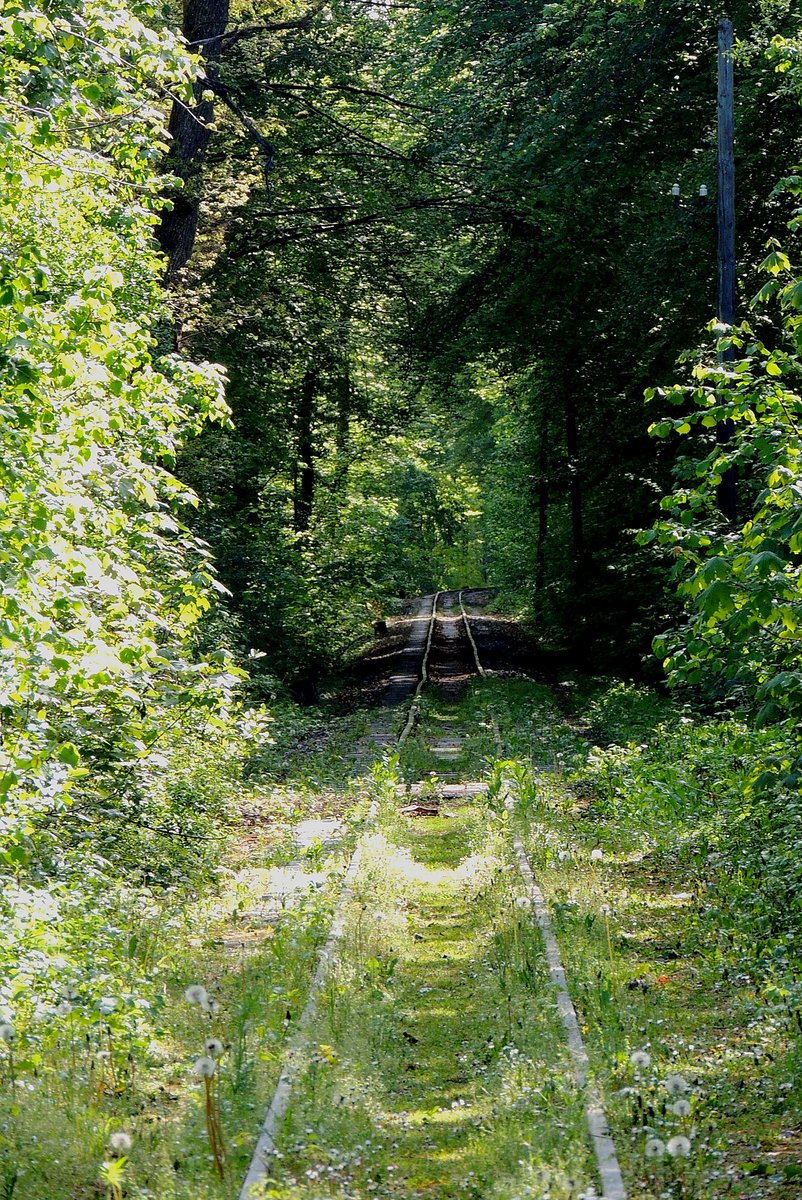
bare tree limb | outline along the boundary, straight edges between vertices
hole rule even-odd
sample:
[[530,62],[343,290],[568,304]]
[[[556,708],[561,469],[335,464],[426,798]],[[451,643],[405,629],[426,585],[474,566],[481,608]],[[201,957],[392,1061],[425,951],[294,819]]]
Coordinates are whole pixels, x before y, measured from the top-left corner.
[[320,5],[305,14],[301,17],[280,22],[268,22],[256,25],[238,27],[213,37],[197,39],[187,43],[191,48],[201,48],[205,51],[211,48],[224,52],[243,39],[257,36],[264,33],[272,33],[307,28],[315,17],[322,11],[324,5]]
[[237,118],[251,137],[259,146],[265,155],[265,172],[271,170],[275,160],[275,148],[271,141],[263,135],[251,118],[246,114],[232,98],[229,89],[218,80],[207,80],[208,85]]
[[488,208],[486,204],[461,196],[421,197],[386,212],[374,212],[350,219],[300,227],[275,235],[260,243],[259,248],[266,249],[313,236],[331,234],[372,224],[379,224],[391,221],[402,213],[436,208],[471,209],[479,210]]
[[[339,83],[331,86],[332,91],[341,91],[381,99],[398,108],[429,113],[435,111],[429,107],[401,100],[387,93],[374,89],[359,87],[349,84]],[[262,85],[271,88],[279,88],[300,93],[307,92],[319,92],[321,88],[311,85],[268,82]]]

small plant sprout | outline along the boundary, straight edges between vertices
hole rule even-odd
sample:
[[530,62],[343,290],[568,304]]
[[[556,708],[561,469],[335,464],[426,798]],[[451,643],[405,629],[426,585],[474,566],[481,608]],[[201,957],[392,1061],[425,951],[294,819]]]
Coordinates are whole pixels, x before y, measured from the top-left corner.
[[[202,1079],[205,1087],[205,1110],[207,1134],[210,1148],[218,1176],[223,1179],[225,1175],[225,1154],[220,1116],[219,1093],[215,1087],[216,1063],[215,1058],[209,1052],[195,1060],[193,1072]],[[222,1045],[215,1039],[209,1039],[206,1044],[207,1052],[212,1043],[222,1049]]]
[[202,985],[196,984],[186,987],[184,994],[185,999],[188,1003],[203,1006],[209,999],[206,989]]
[[644,1154],[647,1159],[656,1159],[662,1157],[666,1151],[666,1145],[659,1137],[653,1136],[646,1139],[644,1147]]
[[133,1143],[131,1135],[124,1131],[115,1131],[108,1138],[108,1149],[110,1158],[102,1163],[100,1171],[100,1179],[106,1186],[108,1200],[123,1200],[123,1186],[125,1178],[125,1167],[128,1161],[126,1156],[131,1150]]
[[687,1099],[681,1098],[675,1101],[671,1106],[671,1112],[675,1115],[682,1118],[690,1116],[691,1112],[691,1104]]
[[676,1135],[669,1140],[666,1145],[666,1149],[669,1155],[674,1158],[683,1157],[687,1157],[691,1151],[691,1142],[689,1138],[683,1135]]
[[683,1096],[689,1091],[689,1085],[686,1079],[682,1076],[678,1074],[671,1074],[664,1080],[663,1085],[666,1091],[670,1096],[679,1097]]
[[645,1050],[636,1050],[631,1053],[629,1057],[629,1061],[636,1070],[647,1070],[651,1065],[651,1057]]

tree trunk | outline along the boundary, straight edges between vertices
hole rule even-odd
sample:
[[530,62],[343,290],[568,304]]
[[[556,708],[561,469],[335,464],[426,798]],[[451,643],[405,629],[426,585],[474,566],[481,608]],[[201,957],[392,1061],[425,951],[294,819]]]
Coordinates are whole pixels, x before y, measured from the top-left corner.
[[313,428],[314,423],[317,380],[314,371],[310,368],[304,373],[297,412],[297,441],[296,446],[297,460],[296,483],[294,499],[294,528],[297,533],[307,532],[311,520],[314,496],[315,476]]
[[537,504],[538,524],[535,557],[534,614],[536,622],[542,622],[544,615],[544,595],[546,576],[546,565],[545,550],[548,527],[549,486],[548,473],[549,468],[548,423],[548,411],[544,404],[541,419],[538,456]]
[[579,455],[579,440],[576,398],[576,389],[579,385],[579,381],[569,380],[565,403],[565,429],[568,466],[568,483],[571,523],[573,568],[577,588],[581,590],[585,556],[582,501],[582,486]]
[[336,383],[337,416],[335,440],[336,448],[335,489],[341,490],[345,482],[348,466],[347,453],[349,441],[351,408],[351,383],[349,363],[346,361],[343,366],[343,371]]
[[[159,243],[168,260],[166,275],[168,282],[186,265],[192,253],[197,231],[203,166],[210,135],[208,127],[213,118],[213,101],[201,98],[209,85],[202,79],[195,84],[195,105],[189,109],[184,103],[173,102],[169,126],[172,142],[167,164],[171,172],[183,182],[183,187],[172,189],[167,194],[172,207],[163,211],[158,232]],[[230,0],[184,0],[182,29],[190,48],[203,55],[206,74],[213,82],[217,77],[222,48],[222,37],[228,25]]]

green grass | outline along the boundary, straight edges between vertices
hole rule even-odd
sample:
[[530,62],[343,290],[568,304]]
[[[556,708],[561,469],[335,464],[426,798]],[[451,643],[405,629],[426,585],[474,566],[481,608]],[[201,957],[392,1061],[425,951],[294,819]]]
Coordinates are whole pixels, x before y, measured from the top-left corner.
[[592,1179],[581,1103],[575,1089],[538,938],[527,913],[514,904],[520,887],[510,869],[502,828],[482,803],[449,803],[446,817],[402,820],[393,815],[368,843],[344,942],[347,950],[338,967],[281,1143],[282,1156],[264,1193],[270,1197],[431,1197],[440,1200],[455,1196],[508,1198],[542,1194],[542,1181],[548,1178],[552,1197],[572,1197]]
[[[514,817],[549,903],[593,1068],[604,1095],[630,1192],[641,1200],[789,1200],[802,1194],[802,1054],[796,815],[787,729],[751,730],[738,718],[703,719],[645,691],[611,683],[567,679],[557,695],[530,681],[489,679],[467,690],[457,705],[426,695],[419,728],[397,762],[370,767],[369,714],[299,716],[297,742],[263,752],[243,801],[248,818],[237,828],[216,884],[194,899],[185,886],[120,895],[112,928],[108,903],[81,915],[87,963],[72,1015],[56,1013],[57,992],[38,1014],[28,991],[14,999],[20,1034],[13,1057],[0,1045],[0,1199],[89,1200],[105,1192],[98,1178],[110,1131],[126,1128],[135,1137],[123,1184],[126,1200],[234,1200],[292,1030],[303,1004],[345,865],[371,796],[382,797],[377,823],[368,834],[339,961],[327,984],[267,1194],[276,1200],[460,1198],[577,1200],[594,1178],[586,1133],[536,929],[515,900],[521,890],[496,789],[505,777],[520,794]],[[343,815],[347,836],[335,855],[313,854],[309,864],[331,872],[321,893],[266,928],[256,918],[268,871],[296,854],[288,839],[295,821],[312,815]],[[201,1086],[191,1067],[210,1031],[228,1046],[219,1070],[221,1111],[229,1159],[226,1181],[215,1179],[206,1140]],[[406,818],[395,782],[423,783],[423,799],[454,777],[489,781],[489,798],[445,800],[438,818]],[[690,1158],[644,1158],[645,1139],[692,1133]],[[199,981],[221,1002],[213,1022],[185,1002],[182,991]],[[673,1072],[688,1079],[691,1116],[674,1113],[662,1082]],[[431,753],[432,742],[457,735],[460,753],[447,761]],[[101,1020],[97,998],[109,992],[120,1001],[114,1015]],[[507,757],[497,763],[492,718],[501,732]],[[650,1066],[637,1072],[628,1056],[647,1051]]]

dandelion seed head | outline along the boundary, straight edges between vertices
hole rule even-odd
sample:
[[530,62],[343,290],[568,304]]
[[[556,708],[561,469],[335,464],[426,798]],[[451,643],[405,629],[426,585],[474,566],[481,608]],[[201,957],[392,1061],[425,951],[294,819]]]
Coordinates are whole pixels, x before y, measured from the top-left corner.
[[646,1051],[640,1050],[636,1050],[630,1054],[629,1059],[631,1064],[638,1069],[647,1069],[651,1064],[651,1057]]
[[197,1004],[202,1006],[208,999],[208,994],[205,988],[198,984],[188,986],[185,990],[184,995],[187,1002],[191,1004]]
[[591,852],[590,857],[591,861],[602,861],[604,856],[603,851],[599,848],[594,848]]
[[515,898],[515,906],[521,910],[527,910],[531,909],[532,905],[531,899],[525,895],[520,895]]
[[16,1031],[14,1026],[9,1022],[2,1022],[0,1025],[0,1040],[9,1045],[13,1044],[16,1038]]
[[133,1139],[129,1133],[122,1131],[113,1132],[109,1137],[108,1144],[110,1150],[120,1155],[129,1153],[133,1145]]
[[61,989],[61,996],[63,1000],[73,1003],[78,1000],[80,994],[77,988],[72,985],[68,985]]
[[98,1009],[102,1015],[107,1016],[114,1012],[118,1005],[118,1000],[113,997],[102,997],[98,1002]]
[[200,1001],[200,1006],[202,1011],[210,1015],[214,1015],[219,1010],[220,1006],[219,1002],[215,999],[207,995],[204,999]]
[[612,907],[608,904],[605,903],[600,906],[599,911],[601,915],[607,917],[612,915],[613,911]]
[[214,1059],[205,1054],[196,1060],[193,1066],[194,1073],[202,1078],[207,1079],[211,1078],[215,1074],[216,1066]]
[[691,1148],[691,1142],[689,1138],[683,1135],[678,1135],[671,1138],[666,1145],[666,1150],[671,1157],[686,1157],[690,1154]]
[[688,1100],[682,1098],[675,1101],[671,1106],[671,1110],[673,1114],[679,1117],[686,1117],[690,1115],[691,1111],[691,1105]]
[[657,1158],[662,1156],[666,1150],[666,1145],[659,1137],[650,1137],[646,1139],[644,1150],[645,1158]]
[[56,1006],[55,1010],[58,1015],[65,1016],[69,1015],[73,1010],[73,1005],[68,999],[62,999]]
[[219,1039],[213,1038],[208,1038],[205,1043],[205,1050],[206,1054],[213,1059],[219,1058],[224,1053],[224,1045]]
[[678,1074],[673,1074],[666,1078],[663,1085],[668,1094],[672,1096],[683,1096],[689,1089],[689,1085],[686,1079],[682,1076]]

